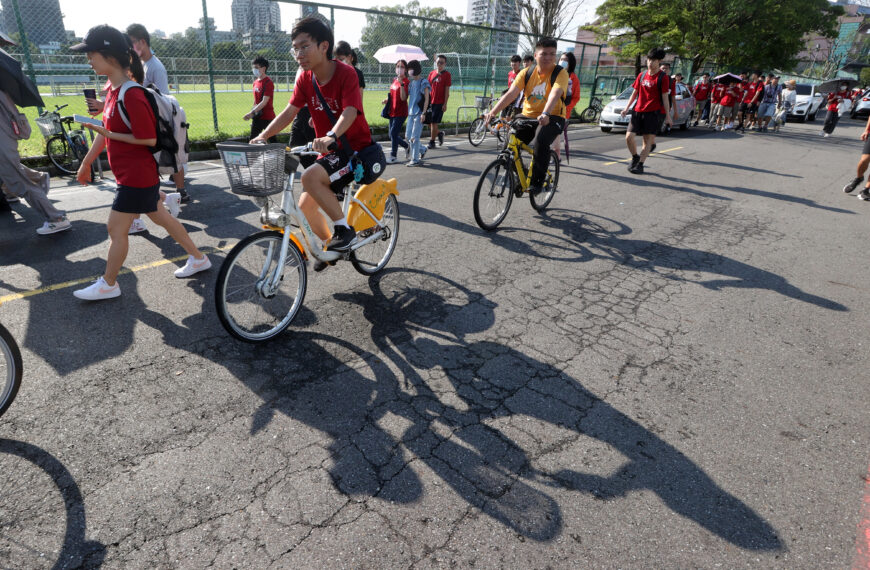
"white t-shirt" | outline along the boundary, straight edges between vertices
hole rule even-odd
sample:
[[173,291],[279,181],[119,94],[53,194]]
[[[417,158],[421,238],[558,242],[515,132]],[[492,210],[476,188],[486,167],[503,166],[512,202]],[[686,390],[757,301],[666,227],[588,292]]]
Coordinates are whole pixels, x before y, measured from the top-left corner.
[[789,109],[793,108],[796,103],[796,90],[792,89],[784,89],[781,96],[782,98],[782,104],[785,109]]
[[168,75],[165,67],[156,55],[152,54],[151,58],[147,62],[143,62],[144,74],[144,86],[148,87],[153,84],[162,94],[170,94],[168,80]]

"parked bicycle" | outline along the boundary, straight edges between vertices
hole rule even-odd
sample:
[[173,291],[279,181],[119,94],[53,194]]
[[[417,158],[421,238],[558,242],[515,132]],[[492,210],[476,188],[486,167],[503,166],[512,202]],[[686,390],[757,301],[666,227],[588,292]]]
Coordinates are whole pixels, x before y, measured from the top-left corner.
[[592,123],[598,120],[603,109],[603,105],[601,99],[598,97],[592,97],[589,106],[581,112],[580,116],[581,122]]
[[[506,145],[497,158],[486,167],[481,175],[474,193],[473,209],[476,222],[482,229],[490,231],[496,229],[506,217],[514,197],[521,197],[528,192],[534,158],[532,149],[516,137],[516,127],[525,123],[537,123],[537,119],[517,118],[510,122],[509,138]],[[536,211],[543,211],[552,200],[557,189],[559,177],[559,160],[555,152],[551,151],[544,186],[539,194],[529,193],[531,204]],[[524,154],[531,158],[528,168],[524,166],[523,158]]]
[[15,340],[6,328],[0,325],[0,416],[8,409],[15,397],[19,389],[23,374],[23,365],[20,350]]
[[487,134],[492,134],[496,136],[499,142],[498,147],[502,148],[508,137],[508,133],[510,124],[510,119],[506,117],[493,117],[488,125],[485,124],[485,117],[482,115],[471,123],[468,135],[469,141],[473,146],[478,146],[484,141]]
[[[254,197],[261,210],[260,220],[265,230],[244,238],[229,252],[218,273],[215,297],[218,318],[231,335],[247,342],[262,342],[275,337],[289,326],[301,308],[307,286],[307,259],[312,258],[329,263],[342,259],[349,260],[357,271],[364,275],[373,275],[386,266],[395,250],[399,229],[399,211],[395,179],[381,180],[356,188],[356,184],[348,185],[339,198],[347,221],[357,232],[357,238],[347,252],[327,251],[324,244],[314,233],[297,204],[293,189],[300,156],[320,154],[312,151],[310,145],[287,149],[281,144],[254,145],[238,143],[223,143],[217,145],[234,193]],[[281,193],[280,206],[273,202],[271,196]]]
[[46,154],[55,167],[63,173],[74,175],[88,151],[89,147],[84,130],[72,129],[72,124],[75,119],[71,116],[60,116],[59,111],[69,105],[63,105],[55,105],[55,111],[44,111],[35,121],[42,134],[46,139]]

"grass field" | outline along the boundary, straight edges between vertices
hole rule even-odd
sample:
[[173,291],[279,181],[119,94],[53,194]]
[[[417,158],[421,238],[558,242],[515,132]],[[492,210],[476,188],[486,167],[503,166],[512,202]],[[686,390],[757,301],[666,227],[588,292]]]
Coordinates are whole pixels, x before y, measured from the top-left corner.
[[[250,92],[217,92],[215,97],[218,117],[218,130],[214,128],[211,98],[208,92],[178,94],[177,98],[185,110],[191,127],[189,135],[192,142],[221,140],[246,135],[250,129],[250,122],[244,121],[242,116],[249,111],[254,101]],[[363,105],[367,120],[373,128],[386,128],[387,120],[381,117],[382,102],[386,95],[386,91],[365,89]],[[33,121],[37,115],[37,108],[31,107],[23,110],[31,122],[33,133],[29,140],[20,141],[19,148],[22,157],[45,155],[45,141]],[[83,95],[52,96],[44,93],[43,97],[48,109],[54,109],[54,105],[69,104],[61,112],[63,116],[77,114],[87,115],[87,109]],[[452,125],[456,122],[456,111],[458,105],[474,105],[475,96],[484,94],[481,90],[465,90],[464,94],[458,90],[453,90],[443,124]],[[290,92],[280,91],[275,96],[275,111],[280,112],[289,100]],[[468,122],[477,115],[470,109],[460,113],[460,122]],[[583,110],[588,105],[588,97],[582,97],[576,107],[575,114]]]

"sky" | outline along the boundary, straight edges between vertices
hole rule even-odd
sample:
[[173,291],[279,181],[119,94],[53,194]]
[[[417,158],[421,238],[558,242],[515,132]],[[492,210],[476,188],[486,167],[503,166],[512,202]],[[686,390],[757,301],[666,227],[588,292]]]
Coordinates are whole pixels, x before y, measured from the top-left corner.
[[[143,3],[137,2],[135,11],[131,9],[132,0],[59,0],[64,17],[65,29],[73,29],[77,36],[83,36],[90,27],[100,23],[106,23],[122,29],[132,22],[142,23],[149,31],[158,29],[168,33],[182,32],[188,27],[195,27],[202,16],[202,0],[149,0]],[[365,21],[363,14],[336,10],[336,40],[344,39],[356,47]],[[217,30],[231,30],[231,0],[207,0],[208,16],[214,18]],[[444,7],[451,17],[466,16],[468,0],[420,0],[421,5]],[[595,7],[604,0],[584,0],[573,24],[580,25],[593,19]],[[405,0],[393,0],[353,2],[344,0],[329,3],[337,7],[342,5],[367,8],[376,6],[406,4]],[[290,25],[299,15],[299,5],[281,3],[282,19],[282,28],[289,31]]]

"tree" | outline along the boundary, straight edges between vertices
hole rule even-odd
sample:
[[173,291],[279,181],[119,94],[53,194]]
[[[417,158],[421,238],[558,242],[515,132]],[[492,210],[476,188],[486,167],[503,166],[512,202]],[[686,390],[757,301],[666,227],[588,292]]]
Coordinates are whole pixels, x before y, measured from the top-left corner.
[[543,37],[558,38],[568,33],[570,26],[584,0],[501,0],[506,7],[515,9],[519,17],[521,30],[525,34],[530,46],[534,46],[537,41]]
[[862,69],[859,75],[859,79],[860,85],[865,86],[870,85],[870,66]]
[[243,51],[239,42],[222,42],[213,45],[212,50],[213,58],[218,59],[234,60],[239,59],[246,59],[247,57]]
[[611,45],[622,58],[633,61],[636,75],[641,72],[642,58],[652,47],[660,47],[670,52],[678,52],[681,46],[681,32],[678,25],[683,17],[681,3],[685,0],[606,0],[595,10],[600,17],[598,23],[586,27],[595,32],[600,41],[604,41]]

